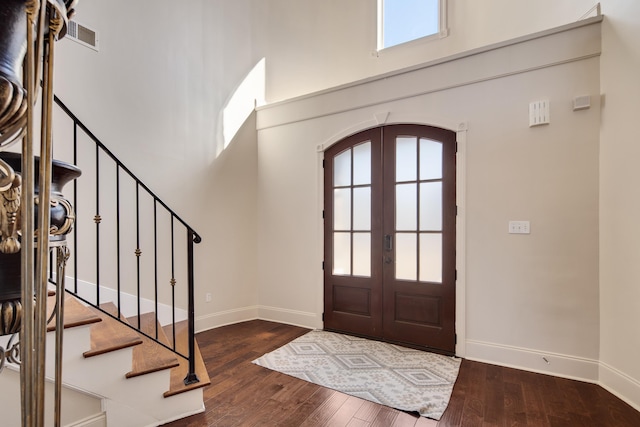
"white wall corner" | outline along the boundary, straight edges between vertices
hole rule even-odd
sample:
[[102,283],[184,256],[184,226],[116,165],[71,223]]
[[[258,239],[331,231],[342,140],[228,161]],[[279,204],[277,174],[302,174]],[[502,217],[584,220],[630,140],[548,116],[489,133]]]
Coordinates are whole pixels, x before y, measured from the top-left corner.
[[630,405],[637,410],[640,411],[640,381],[629,376],[607,364],[604,362],[600,361],[599,366],[599,383],[602,387]]
[[259,306],[259,319],[281,323],[312,329],[321,329],[323,326],[321,315],[315,313],[292,310],[275,307],[263,306]]
[[196,333],[232,324],[258,319],[259,306],[248,306],[241,308],[223,311],[196,317],[195,322],[195,327]]
[[467,352],[466,359],[492,364],[571,379],[593,383],[598,383],[599,364],[597,360],[581,357],[512,346],[498,344],[473,340],[467,340],[466,347]]

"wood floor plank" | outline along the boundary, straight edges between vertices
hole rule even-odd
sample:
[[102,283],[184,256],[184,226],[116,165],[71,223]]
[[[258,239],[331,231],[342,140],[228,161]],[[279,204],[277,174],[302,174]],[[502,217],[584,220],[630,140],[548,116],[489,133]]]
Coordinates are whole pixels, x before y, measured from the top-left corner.
[[[84,357],[91,357],[117,350],[142,344],[140,336],[134,331],[128,327],[98,310],[92,307],[87,307],[103,320],[91,326],[91,349],[83,353]],[[113,303],[101,304],[102,309],[117,317],[117,309]],[[120,316],[121,319],[126,322],[125,316]]]
[[338,410],[345,402],[349,396],[333,390],[331,396],[323,401],[309,416],[300,426],[304,427],[324,425],[333,417]]
[[536,426],[547,427],[550,425],[544,409],[544,403],[542,394],[543,390],[539,379],[539,375],[530,373],[523,373],[520,380],[523,388],[523,397],[528,423]]
[[372,427],[386,427],[391,426],[397,417],[399,413],[399,411],[393,409],[385,406],[382,406],[375,419],[372,424]]
[[[100,322],[102,318],[70,295],[65,292],[64,309],[64,329],[85,325],[89,325]],[[56,316],[52,316],[56,303],[56,299],[55,294],[47,296],[47,319],[51,319],[47,326],[47,331],[50,332],[55,330],[56,320]]]
[[251,380],[243,379],[243,381],[237,383],[228,389],[228,392],[218,395],[217,399],[208,400],[205,404],[207,413],[215,417],[215,419],[221,420],[238,407],[244,404],[243,400],[249,393],[254,391],[255,388],[250,387],[260,383],[263,378],[271,374],[270,372],[258,370],[251,374]]
[[[129,378],[176,367],[179,366],[179,361],[175,354],[169,350],[159,345],[151,339],[141,335],[142,344],[138,346],[134,347],[132,358],[132,370],[125,375]],[[134,324],[141,331],[152,337],[156,337],[158,341],[169,347],[170,345],[169,341],[164,331],[157,321],[154,313],[150,312],[144,314],[127,319],[132,324]]]
[[[189,361],[181,357],[178,357],[179,365],[171,369],[170,382],[170,387],[168,391],[164,393],[164,397],[168,397],[190,390],[210,385],[210,378],[200,352],[200,348],[197,342],[197,338],[195,338],[196,342],[195,349],[195,372],[200,382],[189,384],[184,384],[184,380],[189,371]],[[186,321],[176,323],[175,328],[175,347],[177,351],[184,355],[188,355],[189,349],[188,325]],[[174,342],[173,329],[170,324],[163,329],[169,342]]]
[[262,412],[265,405],[275,393],[280,390],[279,384],[273,382],[269,379],[279,374],[276,372],[271,372],[262,381],[256,381],[251,383],[237,394],[237,398],[234,404],[229,407],[226,414],[221,420],[220,425],[246,425],[248,420],[252,415],[254,411]]
[[342,426],[346,426],[349,422],[354,416],[363,404],[364,401],[362,399],[352,396],[347,396],[346,400],[334,414],[327,420],[326,424],[329,425]]
[[551,425],[558,425],[557,423],[564,421],[565,425],[570,421],[567,409],[568,402],[565,402],[562,392],[559,390],[556,378],[548,375],[543,375],[539,377],[540,388],[541,386],[544,391],[544,410]]
[[[463,361],[460,372],[465,375],[460,375],[455,383],[464,383],[466,391],[464,395],[463,412],[461,419],[461,425],[474,427],[483,425],[485,406],[484,404],[486,387],[485,383],[486,379],[486,371],[487,365],[476,362],[468,361]],[[444,421],[443,425],[451,426],[455,426],[454,422],[449,422],[447,410],[443,415]],[[454,390],[452,394],[456,392],[456,388],[454,385]]]
[[418,417],[414,415],[411,415],[403,412],[399,412],[393,422],[392,427],[414,427],[417,421]]
[[[439,422],[435,420],[423,417],[420,417],[416,422],[415,427],[431,427],[438,426]],[[463,424],[459,424],[457,425],[461,425]]]
[[352,418],[346,426],[349,427],[369,427],[371,424],[360,419],[356,418]]
[[467,394],[468,382],[465,380],[466,376],[465,372],[470,368],[467,364],[461,364],[460,368],[460,372],[453,389],[449,405],[445,413],[441,419],[442,426],[457,426],[461,424],[464,411],[464,407]]
[[364,403],[356,413],[353,417],[359,419],[368,423],[372,423],[376,418],[382,406],[370,401],[365,401]]
[[486,387],[485,394],[484,407],[485,407],[483,423],[484,426],[497,426],[502,425],[502,421],[504,418],[504,384],[502,375],[503,371],[500,367],[493,365],[489,365],[486,370],[485,387]]
[[292,412],[317,390],[318,386],[283,375],[279,377],[286,377],[292,381],[284,381],[283,387],[277,392],[261,407],[260,411],[251,411],[249,417],[244,420],[243,425],[251,426],[276,425],[281,425],[283,420],[288,414]]
[[524,399],[522,385],[514,382],[504,382],[504,421],[506,425],[513,426],[527,426],[527,418],[524,406]]
[[350,406],[354,399],[338,392],[256,366],[250,361],[309,331],[303,328],[263,321],[251,321],[206,331],[197,335],[213,384],[204,390],[206,412],[167,424],[166,427],[241,426],[285,426],[316,425],[362,427],[376,426],[411,425],[415,427],[440,426],[526,425],[538,427],[551,426],[573,427],[582,425],[612,427],[640,427],[640,413],[599,386],[467,360],[463,360],[448,408],[440,421],[418,418],[394,409],[364,400],[357,410]]
[[299,426],[307,420],[316,410],[321,405],[332,396],[339,392],[322,387],[318,387],[316,391],[306,400],[300,405],[296,409],[292,414],[285,418],[282,424],[289,426]]

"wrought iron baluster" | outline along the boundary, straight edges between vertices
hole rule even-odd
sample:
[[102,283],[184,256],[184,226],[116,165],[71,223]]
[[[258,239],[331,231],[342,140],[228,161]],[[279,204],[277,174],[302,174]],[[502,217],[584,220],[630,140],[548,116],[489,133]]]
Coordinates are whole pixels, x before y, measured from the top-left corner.
[[140,187],[138,183],[136,183],[136,243],[137,247],[136,251],[137,269],[137,322],[139,328],[141,324],[141,278],[140,257],[142,253],[140,247],[140,216],[139,193],[139,189]]
[[117,276],[116,279],[117,294],[116,296],[117,302],[118,318],[121,314],[121,242],[120,215],[120,166],[116,164],[116,272]]
[[155,323],[154,327],[155,333],[155,338],[158,339],[158,297],[159,299],[158,290],[158,257],[157,234],[157,200],[154,196],[153,208],[153,212],[154,246],[154,303]]
[[171,305],[172,311],[172,329],[173,349],[176,350],[176,327],[175,304],[175,287],[176,283],[175,274],[175,254],[174,231],[174,217],[172,214],[171,219],[171,278],[171,288],[172,301]]
[[[73,234],[73,257],[74,289],[74,293],[78,294],[78,236],[78,225],[77,221],[74,225],[75,231]],[[78,124],[77,120],[73,120],[73,164],[77,166],[78,164]],[[77,218],[78,215],[78,189],[77,180],[73,180],[73,202]]]
[[185,385],[193,384],[199,381],[195,371],[195,314],[194,291],[194,274],[193,267],[194,261],[193,246],[196,239],[193,230],[188,229],[187,234],[187,262],[188,266],[187,270],[188,274],[188,333],[189,341],[188,345],[189,359],[189,369],[187,374],[183,381]]
[[94,218],[94,221],[96,225],[96,301],[95,305],[100,306],[100,288],[101,284],[100,265],[100,226],[102,219],[100,215],[100,164],[99,147],[96,145],[95,154],[95,200],[96,214]]

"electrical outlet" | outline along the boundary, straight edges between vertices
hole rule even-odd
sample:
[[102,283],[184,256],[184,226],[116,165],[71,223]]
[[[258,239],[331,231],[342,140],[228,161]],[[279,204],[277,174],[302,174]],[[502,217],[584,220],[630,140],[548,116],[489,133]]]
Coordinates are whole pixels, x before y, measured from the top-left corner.
[[208,303],[212,301],[212,294],[210,293],[206,293],[205,297],[205,301]]
[[530,234],[530,222],[528,221],[509,221],[509,233],[512,234]]

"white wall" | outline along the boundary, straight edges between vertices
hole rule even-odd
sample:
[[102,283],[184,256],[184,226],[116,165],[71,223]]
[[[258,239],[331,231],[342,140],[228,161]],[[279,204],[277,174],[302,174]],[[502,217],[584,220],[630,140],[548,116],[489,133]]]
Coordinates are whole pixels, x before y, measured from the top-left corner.
[[596,0],[541,0],[533,2],[522,0],[448,0],[449,36],[443,39],[417,43],[410,48],[399,46],[376,53],[376,0],[321,0],[271,0],[267,2],[258,0],[254,3],[258,9],[256,26],[261,35],[257,42],[267,59],[267,100],[274,101],[285,99],[406,67],[576,21],[595,4]]
[[600,152],[600,190],[601,194],[600,217],[600,300],[601,322],[600,340],[601,380],[606,387],[618,394],[636,397],[632,403],[640,410],[640,367],[637,362],[640,358],[640,272],[638,260],[640,249],[640,227],[637,222],[640,211],[640,196],[637,190],[640,174],[636,161],[640,155],[640,142],[632,124],[637,122],[640,112],[637,101],[640,96],[640,85],[637,80],[640,73],[640,3],[633,0],[616,1],[606,0],[603,5],[606,16],[603,26],[603,54],[601,60],[601,85],[603,100]]
[[[101,140],[140,178],[203,237],[203,242],[195,247],[196,313],[203,319],[198,329],[210,327],[213,320],[222,323],[237,319],[236,309],[254,306],[257,302],[255,266],[256,140],[254,120],[251,116],[224,151],[222,111],[246,76],[262,58],[253,51],[252,14],[251,1],[217,2],[194,0],[180,2],[151,0],[131,2],[123,0],[82,1],[78,6],[76,20],[100,33],[100,51],[96,52],[71,41],[63,40],[58,45],[56,61],[56,93]],[[69,151],[61,147],[71,134],[68,120],[57,119],[56,152],[69,160]],[[93,228],[94,211],[85,205],[78,220],[86,239],[92,239],[86,232]],[[102,224],[102,242],[116,235],[105,219]],[[85,181],[93,174],[88,162],[84,167]],[[113,257],[107,246],[103,251],[104,263]],[[160,285],[169,288],[169,277],[161,277]],[[128,270],[123,273],[124,279],[134,277],[136,272]],[[208,291],[214,295],[211,303],[203,302]],[[112,210],[112,203],[103,203],[103,211]],[[148,225],[152,219],[146,214],[141,221]],[[80,267],[92,262],[88,255]],[[143,250],[142,260],[153,251]],[[175,238],[181,243],[187,239],[181,235]],[[133,246],[125,254],[133,254]]]
[[[289,141],[272,141],[257,148],[250,120],[225,156],[221,156],[221,110],[238,85],[261,58],[267,58],[267,100],[276,101],[355,81],[575,21],[595,4],[595,0],[489,1],[449,1],[449,37],[436,42],[418,43],[372,55],[375,44],[375,2],[368,0],[341,1],[245,0],[231,2],[221,0],[155,1],[93,0],[79,3],[77,20],[101,31],[101,49],[98,54],[71,42],[62,42],[58,52],[56,92],[140,177],[203,235],[204,242],[196,248],[199,328],[204,328],[240,319],[286,312],[300,322],[313,325],[321,304],[319,291],[283,284],[273,278],[270,288],[256,268],[266,264],[266,246],[298,234],[295,246],[286,249],[276,261],[283,277],[303,277],[316,269],[318,260],[303,252],[317,239],[318,225],[313,217],[302,217],[322,204],[316,193],[303,195],[300,189],[319,186],[319,179],[303,169],[315,166],[319,155]],[[604,95],[600,140],[600,287],[599,356],[594,354],[592,337],[583,344],[563,342],[557,333],[543,340],[549,321],[565,321],[558,334],[575,333],[560,313],[569,307],[565,303],[536,312],[525,312],[522,323],[540,338],[525,342],[511,331],[486,332],[491,316],[469,326],[470,337],[489,342],[496,340],[496,334],[508,338],[503,344],[580,352],[589,361],[600,356],[601,375],[612,388],[640,396],[640,372],[635,361],[640,353],[638,275],[635,259],[639,230],[635,220],[640,204],[631,190],[635,177],[635,141],[628,127],[637,117],[640,24],[636,0],[603,0],[603,47],[601,84]],[[279,186],[300,195],[298,212],[282,212],[294,225],[278,231],[266,229],[279,209],[264,211],[265,203],[280,193]],[[562,275],[529,278],[524,292],[515,296],[516,303],[526,295],[540,306],[532,280],[541,279],[550,288],[566,278],[573,283],[583,274],[596,274],[590,244],[578,256],[593,260]],[[492,285],[508,292],[522,260],[509,265],[504,277]],[[489,154],[477,151],[473,133],[486,125],[470,123],[469,157],[481,159]],[[479,229],[470,219],[469,237],[481,239],[493,229]],[[307,130],[331,140],[321,120]],[[331,125],[343,129],[358,127],[352,116]],[[499,177],[488,174],[470,186],[495,184]],[[471,267],[476,261],[470,256],[469,281],[487,274]],[[294,166],[278,168],[291,160],[278,152],[299,153]],[[518,131],[486,143],[497,149]],[[541,222],[553,229],[563,217],[548,217]],[[469,315],[477,319],[484,307],[469,306]],[[210,305],[200,301],[208,290],[216,295]],[[556,261],[543,256],[534,260],[559,268]],[[514,212],[506,210],[493,220],[500,224]],[[524,101],[527,95],[521,87],[512,95]],[[593,306],[593,287],[589,280],[590,294],[582,296]],[[566,230],[581,240],[576,224]],[[469,164],[470,173],[478,174],[479,162]],[[454,111],[463,117],[466,99]],[[506,173],[515,169],[512,163],[499,166]],[[578,172],[593,160],[591,150]],[[564,89],[549,96],[569,96]],[[480,205],[475,213],[489,216]],[[512,308],[495,315],[512,315]],[[593,218],[578,223],[586,228]],[[569,122],[583,116],[570,114]],[[178,179],[168,171],[180,170]],[[534,233],[532,239],[550,237]],[[469,241],[472,250],[481,243]],[[294,176],[297,168],[304,178]],[[535,267],[533,260],[524,269]]]
[[[101,405],[102,399],[65,386],[61,390],[61,424],[66,427],[81,426],[106,426],[106,419]],[[20,374],[15,367],[6,367],[0,376],[0,399],[2,410],[2,426],[21,426],[21,410]],[[52,427],[54,418],[55,388],[53,382],[45,381],[45,412],[44,421],[46,427]],[[90,423],[92,420],[96,424]]]
[[[198,329],[257,315],[255,250],[256,233],[257,150],[250,119],[232,145],[223,151],[222,112],[240,83],[262,58],[266,58],[267,99],[276,100],[412,65],[428,60],[576,19],[591,5],[562,6],[558,13],[542,15],[536,7],[518,14],[513,25],[471,25],[480,16],[502,23],[498,13],[511,2],[494,2],[472,16],[463,12],[463,4],[474,9],[473,2],[451,2],[449,11],[451,35],[438,43],[419,44],[410,49],[392,49],[377,57],[371,56],[375,38],[375,2],[361,0],[349,2],[238,1],[234,2],[193,0],[177,3],[166,0],[134,2],[97,0],[80,3],[76,20],[100,32],[100,52],[95,52],[70,41],[61,41],[57,51],[56,93],[123,162],[203,236],[203,243],[196,247],[197,316],[201,318]],[[77,221],[89,228],[95,212],[87,211]],[[71,132],[60,124],[55,131],[66,137]],[[214,294],[213,303],[203,303],[206,292]],[[57,153],[64,137],[57,137]],[[85,177],[92,173],[85,167]]]
[[[457,310],[458,355],[597,382],[599,349],[598,250],[598,182],[600,25],[596,23],[519,43],[500,46],[473,55],[402,73],[261,108],[258,112],[258,231],[258,257],[261,315],[274,320],[305,324],[304,313],[314,326],[322,326],[322,155],[320,151],[348,134],[374,126],[381,116],[389,122],[412,122],[467,129],[465,148],[457,174],[465,190],[458,201],[464,213],[463,247],[459,244],[458,268],[463,271],[467,283],[457,285],[466,306]],[[545,98],[551,103],[551,125],[533,128],[528,127],[528,103]],[[509,220],[531,220],[532,234],[524,236],[507,234]],[[581,111],[571,110],[574,96],[592,95],[592,108]]]

